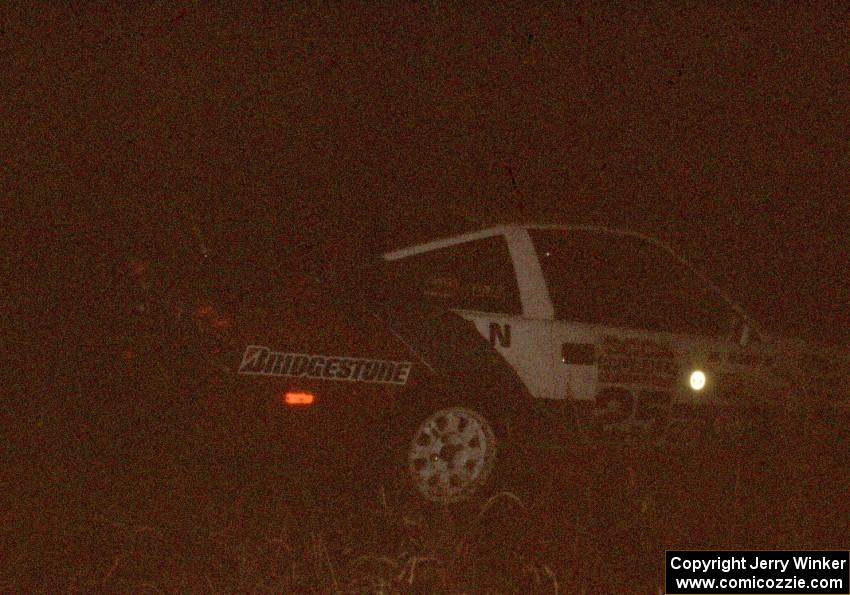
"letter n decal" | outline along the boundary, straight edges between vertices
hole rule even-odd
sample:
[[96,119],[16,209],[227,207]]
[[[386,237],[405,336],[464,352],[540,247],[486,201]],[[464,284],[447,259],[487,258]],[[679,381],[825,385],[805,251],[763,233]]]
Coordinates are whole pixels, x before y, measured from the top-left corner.
[[496,347],[497,340],[500,347],[509,348],[511,344],[511,328],[510,324],[501,325],[492,321],[489,325],[489,340],[492,346]]

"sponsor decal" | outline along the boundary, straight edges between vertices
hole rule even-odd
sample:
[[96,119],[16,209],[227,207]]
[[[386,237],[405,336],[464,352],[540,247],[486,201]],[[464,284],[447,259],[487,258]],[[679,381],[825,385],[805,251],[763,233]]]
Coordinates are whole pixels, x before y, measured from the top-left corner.
[[394,361],[342,356],[336,356],[283,352],[276,352],[265,346],[248,345],[245,351],[239,369],[238,374],[280,377],[305,377],[325,380],[393,384],[401,385],[406,384],[412,366],[411,362]]
[[622,339],[614,336],[604,336],[598,361],[599,383],[638,384],[659,387],[670,387],[675,384],[678,373],[678,368],[673,351],[665,346],[646,340],[635,338]]

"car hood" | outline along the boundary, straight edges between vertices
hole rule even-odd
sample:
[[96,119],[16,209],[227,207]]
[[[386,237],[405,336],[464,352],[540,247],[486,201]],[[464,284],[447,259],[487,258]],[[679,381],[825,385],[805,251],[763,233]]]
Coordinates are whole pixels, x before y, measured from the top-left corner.
[[806,402],[813,400],[827,406],[834,406],[850,411],[850,349],[843,347],[829,344],[773,335],[762,335],[762,340],[777,356],[778,372],[787,378],[796,394],[795,400]]

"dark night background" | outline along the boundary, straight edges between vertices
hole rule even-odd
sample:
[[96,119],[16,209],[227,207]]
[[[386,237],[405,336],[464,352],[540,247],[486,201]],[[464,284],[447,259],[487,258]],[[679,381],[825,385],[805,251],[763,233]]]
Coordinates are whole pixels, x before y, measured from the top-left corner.
[[[777,4],[697,4],[604,9],[593,5],[458,9],[424,2],[397,8],[348,5],[311,9],[302,6],[213,8],[187,2],[125,8],[94,2],[71,10],[49,4],[6,6],[2,19],[4,191],[20,207],[5,210],[9,225],[23,224],[29,243],[55,267],[84,276],[100,259],[142,244],[178,259],[189,233],[185,217],[194,212],[216,250],[252,258],[258,266],[270,266],[278,254],[335,261],[496,221],[589,222],[647,231],[670,242],[734,292],[757,317],[782,332],[846,343],[848,332],[848,215],[849,161],[848,12],[837,3],[818,3],[805,9]],[[12,250],[12,266],[27,269],[44,261]]]
[[[667,241],[731,291],[759,321],[779,333],[847,345],[850,332],[850,117],[850,14],[845,3],[664,3],[605,7],[589,3],[464,7],[426,2],[389,6],[348,3],[309,8],[303,4],[212,5],[180,1],[147,3],[7,3],[0,7],[0,182],[3,230],[12,247],[4,252],[4,282],[14,306],[8,319],[32,351],[6,351],[24,369],[7,375],[13,391],[33,379],[50,383],[101,348],[116,265],[133,254],[159,258],[171,275],[191,276],[198,258],[190,222],[197,221],[214,253],[226,256],[230,274],[286,267],[290,260],[331,270],[382,250],[500,222],[591,223],[644,231]],[[35,436],[36,404],[76,393],[40,391],[2,412],[14,435]]]

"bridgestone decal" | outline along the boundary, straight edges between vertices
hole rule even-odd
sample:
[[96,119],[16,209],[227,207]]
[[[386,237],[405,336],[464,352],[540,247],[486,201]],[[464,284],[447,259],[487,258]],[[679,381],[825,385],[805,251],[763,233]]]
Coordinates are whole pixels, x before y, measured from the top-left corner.
[[395,384],[401,385],[406,384],[413,363],[394,361],[339,356],[341,357],[272,351],[267,347],[250,345],[246,348],[238,374],[280,377],[303,377],[335,381],[344,381]]

